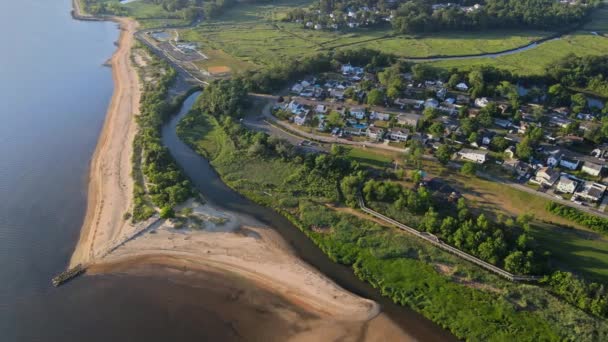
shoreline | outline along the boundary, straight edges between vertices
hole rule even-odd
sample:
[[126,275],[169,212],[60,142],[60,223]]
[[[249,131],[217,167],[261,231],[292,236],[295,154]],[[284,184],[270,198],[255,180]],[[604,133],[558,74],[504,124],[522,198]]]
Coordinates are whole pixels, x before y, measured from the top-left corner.
[[[387,319],[376,302],[360,297],[342,288],[316,269],[298,258],[294,252],[277,232],[269,227],[251,227],[243,222],[249,218],[241,218],[239,214],[216,210],[208,206],[202,206],[201,215],[209,217],[231,217],[229,227],[222,227],[217,231],[199,230],[181,230],[172,226],[171,220],[159,220],[156,215],[147,221],[133,225],[122,216],[131,209],[133,198],[132,162],[133,142],[137,129],[135,118],[138,113],[141,90],[138,73],[130,58],[138,22],[129,18],[103,17],[119,24],[121,30],[117,49],[112,56],[111,62],[114,85],[114,91],[90,166],[88,183],[87,208],[79,238],[68,267],[80,264],[90,267],[91,273],[113,273],[117,270],[144,264],[172,267],[178,266],[193,272],[213,271],[241,277],[287,300],[295,306],[322,318],[327,322],[370,325],[378,317],[393,335],[411,339],[402,329]],[[78,0],[73,0],[74,5],[73,18],[94,18],[82,15]],[[215,225],[206,221],[205,226]]]
[[[130,60],[130,50],[134,43],[134,34],[138,24],[131,18],[107,18],[119,24],[120,32],[118,47],[110,59],[114,86],[114,90],[97,144],[91,160],[88,181],[87,209],[77,244],[70,260],[69,267],[73,267],[79,263],[86,264],[94,260],[96,255],[104,250],[123,231],[131,225],[121,217],[132,205],[133,182],[131,178],[131,164],[132,142],[137,130],[134,117],[139,110],[139,102],[141,94],[139,77]],[[74,0],[73,14],[76,19],[84,17],[80,11],[78,0]]]

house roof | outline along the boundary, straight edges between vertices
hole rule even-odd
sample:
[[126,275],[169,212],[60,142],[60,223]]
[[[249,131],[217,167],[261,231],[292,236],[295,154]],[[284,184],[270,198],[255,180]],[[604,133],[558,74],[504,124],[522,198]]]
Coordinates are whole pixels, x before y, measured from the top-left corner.
[[585,162],[584,165],[585,168],[588,168],[593,170],[600,171],[603,169],[604,165],[594,163],[590,162]]
[[461,150],[457,153],[462,154],[475,154],[484,155],[484,156],[488,154],[488,152],[483,150],[468,149],[466,148]]

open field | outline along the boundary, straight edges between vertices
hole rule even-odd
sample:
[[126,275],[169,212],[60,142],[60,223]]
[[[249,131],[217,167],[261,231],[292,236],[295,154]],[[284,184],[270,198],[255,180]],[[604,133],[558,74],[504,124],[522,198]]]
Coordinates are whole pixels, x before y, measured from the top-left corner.
[[295,7],[308,5],[309,1],[290,2],[280,1],[272,4],[242,4],[231,9],[217,19],[205,22],[193,29],[184,30],[180,33],[184,39],[199,42],[211,48],[221,50],[244,61],[262,65],[270,65],[284,58],[299,57],[336,49],[371,48],[393,53],[403,57],[422,57],[438,55],[456,55],[495,52],[518,47],[549,35],[549,32],[535,31],[524,31],[458,32],[416,37],[404,35],[395,35],[390,26],[368,29],[358,29],[351,32],[338,32],[304,29],[300,24],[280,22],[285,12]]
[[[494,58],[480,58],[435,62],[431,63],[436,66],[448,69],[454,67],[465,69],[480,65],[490,65],[509,70],[517,74],[524,75],[538,75],[543,73],[545,67],[565,56],[571,53],[581,56],[586,55],[603,55],[608,54],[608,38],[606,35],[608,32],[608,9],[600,9],[595,12],[590,22],[584,26],[584,28],[560,39],[547,42],[535,48],[516,54]],[[593,31],[600,35],[591,34]]]

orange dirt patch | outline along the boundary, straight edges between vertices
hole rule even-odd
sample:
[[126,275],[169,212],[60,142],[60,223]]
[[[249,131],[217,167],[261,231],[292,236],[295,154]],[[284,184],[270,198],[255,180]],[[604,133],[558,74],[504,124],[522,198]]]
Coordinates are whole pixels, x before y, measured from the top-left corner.
[[208,72],[213,75],[226,74],[231,72],[231,68],[230,68],[227,66],[213,66],[208,68]]

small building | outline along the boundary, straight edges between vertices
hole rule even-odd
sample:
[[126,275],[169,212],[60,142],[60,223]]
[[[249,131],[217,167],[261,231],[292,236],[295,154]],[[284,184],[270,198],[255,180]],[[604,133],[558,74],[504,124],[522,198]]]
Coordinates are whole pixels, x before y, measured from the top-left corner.
[[541,185],[549,187],[553,186],[559,178],[559,173],[547,167],[542,167],[544,168],[539,169],[536,174],[534,179],[532,181]]
[[360,120],[366,117],[365,116],[366,111],[364,107],[354,107],[350,109],[350,114],[353,118],[354,117],[359,120]]
[[465,92],[468,91],[469,88],[467,84],[463,82],[462,82],[458,84],[457,83],[456,88],[457,90]]
[[581,170],[586,173],[592,176],[596,177],[601,175],[603,170],[604,166],[603,164],[599,164],[586,161],[588,162],[584,162],[584,163]]
[[427,108],[437,108],[439,105],[439,101],[433,98],[428,98],[424,103],[425,110]]
[[577,187],[578,183],[574,180],[566,176],[560,176],[560,177],[556,187],[559,192],[566,193],[574,193]]
[[349,135],[360,136],[366,134],[366,131],[360,128],[354,127],[345,127],[343,130],[344,133]]
[[559,165],[570,170],[577,170],[580,165],[580,161],[575,159],[566,157],[562,155],[559,162]]
[[386,136],[388,136],[391,140],[404,142],[408,140],[410,133],[410,131],[406,129],[400,128],[390,128],[388,131]]
[[475,162],[479,164],[482,164],[486,162],[488,152],[483,150],[463,149],[456,153],[463,159]]
[[488,105],[490,101],[485,97],[481,97],[483,98],[476,98],[474,102],[476,107],[482,108],[487,106]]
[[389,121],[390,119],[390,114],[386,113],[376,112],[378,111],[373,111],[370,115],[370,119],[374,120]]
[[512,124],[510,120],[500,119],[501,118],[496,118],[495,120],[494,118],[494,123],[498,126],[505,129],[511,127]]
[[515,159],[512,160],[504,161],[503,166],[504,168],[514,173],[519,176],[524,177],[529,174],[532,170],[532,167],[527,163]]
[[327,107],[325,106],[326,105],[320,104],[316,106],[315,111],[318,114],[323,114],[327,113]]
[[366,131],[367,136],[373,141],[380,141],[382,138],[384,134],[384,130],[381,128],[373,126],[369,126]]
[[607,187],[604,185],[592,182],[584,182],[581,189],[575,193],[575,196],[582,198],[591,202],[599,202],[604,195]]
[[421,118],[421,115],[410,113],[406,113],[408,114],[402,114],[397,116],[397,120],[398,124],[403,125],[410,126],[414,128],[416,128]]
[[294,116],[294,123],[301,126],[305,124],[308,120],[308,117],[309,111],[302,111],[300,112]]

